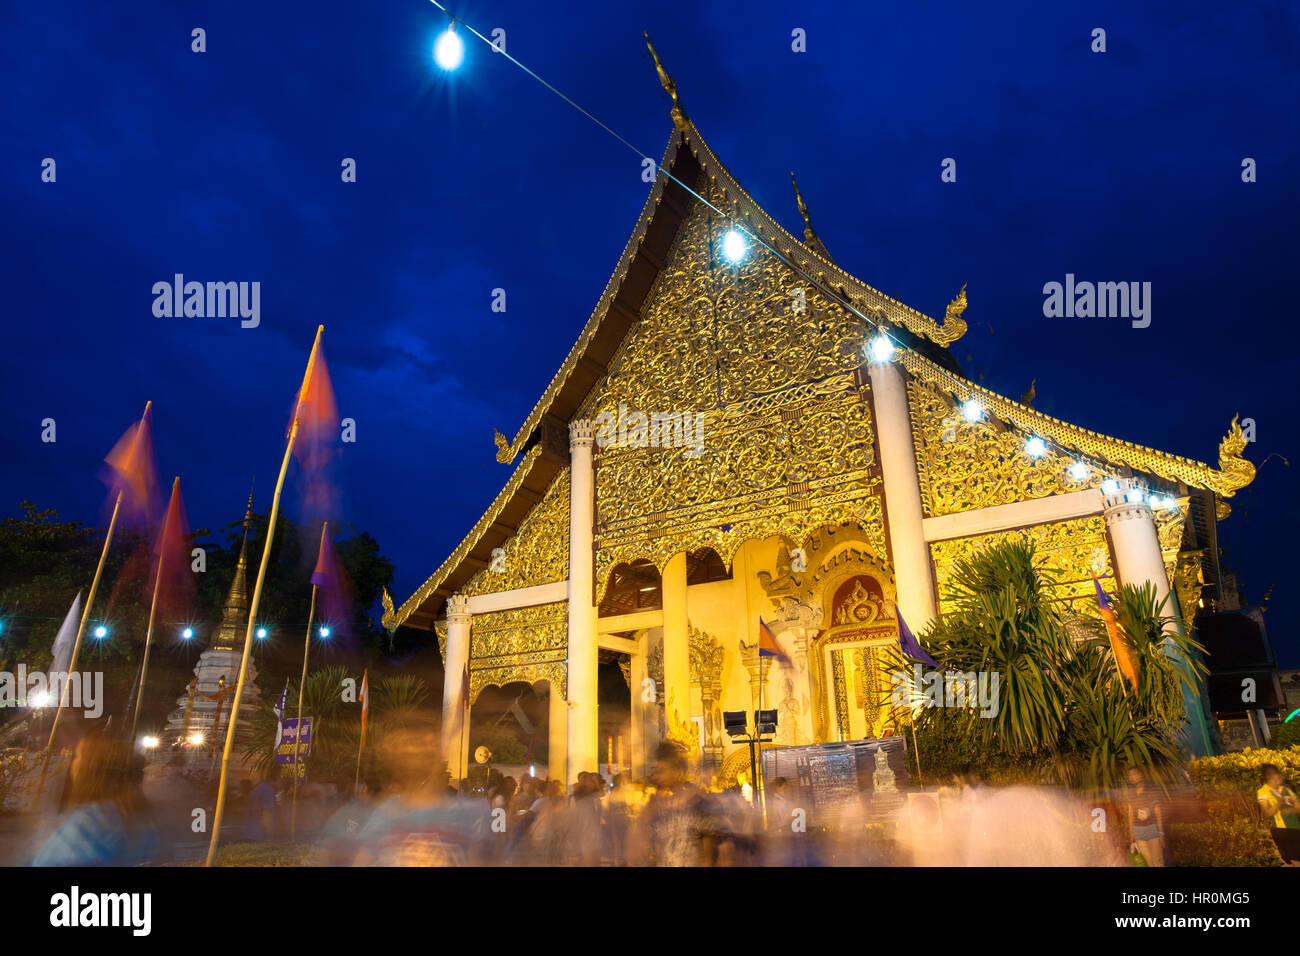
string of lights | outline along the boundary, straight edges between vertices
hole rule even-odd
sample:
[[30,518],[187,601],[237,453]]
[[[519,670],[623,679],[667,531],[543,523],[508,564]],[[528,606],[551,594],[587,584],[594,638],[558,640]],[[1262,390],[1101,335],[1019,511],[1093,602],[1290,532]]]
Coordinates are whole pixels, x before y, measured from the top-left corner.
[[[883,364],[891,362],[898,351],[912,351],[877,317],[862,311],[838,293],[828,288],[800,265],[737,219],[675,176],[660,163],[655,163],[658,171],[728,223],[730,227],[722,242],[722,254],[735,265],[742,260],[750,242],[763,248],[834,303],[867,323],[876,333],[864,350],[871,361]],[[463,48],[453,29],[458,24],[610,135],[640,158],[650,156],[486,36],[454,14],[438,0],[429,1],[448,17],[451,24],[435,45],[435,57],[443,68],[450,71],[457,68],[463,58]],[[1081,485],[1096,473],[1104,477],[1099,486],[1103,494],[1113,496],[1121,491],[1118,478],[1109,473],[1111,469],[1071,449],[1034,434],[1025,434],[1024,452],[1034,460],[1055,452],[1072,459],[1066,469],[1070,478]],[[1180,507],[1174,495],[1153,493],[1136,481],[1123,492],[1130,503],[1146,503],[1152,507],[1171,510]],[[929,363],[950,385],[949,391],[955,394],[969,394],[971,384],[937,363]],[[974,424],[984,418],[985,410],[977,398],[969,397],[960,404],[961,418]]]

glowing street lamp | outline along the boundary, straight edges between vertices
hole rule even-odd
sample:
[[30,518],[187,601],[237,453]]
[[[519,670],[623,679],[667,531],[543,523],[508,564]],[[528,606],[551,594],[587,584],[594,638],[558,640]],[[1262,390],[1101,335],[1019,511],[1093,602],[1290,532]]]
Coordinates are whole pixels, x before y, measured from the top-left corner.
[[104,639],[107,635],[107,628],[103,625],[97,625],[93,631],[93,636],[97,639]]
[[463,63],[464,53],[464,44],[460,37],[456,34],[453,21],[434,43],[433,54],[435,61],[440,68],[448,72],[456,70]]
[[158,747],[160,742],[157,736],[150,735],[143,737],[141,743],[144,749],[152,750]]
[[31,708],[35,710],[41,709],[49,705],[52,701],[52,695],[47,691],[39,691],[28,698],[28,702]]
[[204,734],[195,732],[188,737],[188,743],[192,746],[201,746],[204,741]]
[[328,639],[330,637],[331,631],[329,627],[325,625],[322,625],[319,630],[319,636],[324,639]]
[[259,627],[256,632],[255,636],[259,639],[263,640],[267,638],[268,632],[265,627]]
[[185,640],[189,640],[193,638],[194,632],[192,628],[187,626],[183,629],[181,633],[181,637]]

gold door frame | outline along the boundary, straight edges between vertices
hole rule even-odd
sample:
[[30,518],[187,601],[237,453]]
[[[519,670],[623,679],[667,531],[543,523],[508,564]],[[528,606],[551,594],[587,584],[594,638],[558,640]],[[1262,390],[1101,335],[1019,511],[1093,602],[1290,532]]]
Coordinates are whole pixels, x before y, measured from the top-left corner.
[[[883,618],[869,624],[852,624],[833,627],[817,637],[810,648],[809,661],[816,704],[814,711],[816,738],[818,742],[833,742],[829,727],[829,713],[828,702],[835,689],[826,678],[825,651],[831,648],[847,650],[859,647],[887,646],[896,639],[895,632],[896,624]],[[836,645],[845,645],[842,649]]]

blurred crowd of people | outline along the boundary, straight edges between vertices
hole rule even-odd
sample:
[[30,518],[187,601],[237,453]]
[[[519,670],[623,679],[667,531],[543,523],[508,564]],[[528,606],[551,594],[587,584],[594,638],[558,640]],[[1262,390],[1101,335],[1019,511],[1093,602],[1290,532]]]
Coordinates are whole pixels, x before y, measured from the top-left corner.
[[[833,818],[812,819],[789,779],[771,780],[757,806],[747,780],[706,788],[692,780],[685,752],[669,742],[658,747],[651,773],[643,780],[581,771],[570,788],[560,780],[494,775],[453,783],[438,758],[436,734],[425,727],[391,732],[379,760],[344,794],[331,786],[301,785],[295,800],[292,783],[273,766],[256,780],[240,779],[228,796],[221,843],[295,843],[311,849],[298,862],[343,866],[521,865],[526,866],[616,866],[859,865],[913,863],[923,865],[1119,865],[1125,862],[1121,840],[1096,840],[1095,811],[1074,794],[1034,787],[990,788],[976,769],[968,769],[882,821],[866,795],[839,808]],[[170,864],[178,861],[173,846],[188,836],[190,847],[206,847],[206,827],[194,828],[197,810],[181,797],[145,800],[139,764],[123,741],[92,734],[77,745],[62,788],[57,817],[37,834],[23,861],[37,866]],[[1141,865],[1164,865],[1165,797],[1134,769],[1123,798],[1116,801],[1127,823],[1130,855],[1141,855]],[[1268,766],[1259,791],[1260,806],[1272,828],[1300,828],[1296,797],[1276,767]]]

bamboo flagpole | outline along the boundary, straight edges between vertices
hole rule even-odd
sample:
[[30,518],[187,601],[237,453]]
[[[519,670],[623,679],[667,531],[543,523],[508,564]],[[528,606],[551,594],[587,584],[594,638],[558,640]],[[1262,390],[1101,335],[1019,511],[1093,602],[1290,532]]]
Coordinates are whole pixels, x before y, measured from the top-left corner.
[[[296,834],[296,813],[299,784],[301,777],[301,743],[303,731],[303,705],[311,635],[317,598],[318,585],[313,582],[306,633],[304,643],[302,671],[298,691],[297,722],[295,737],[293,768],[294,783],[291,801],[291,817],[290,840],[294,841]],[[327,523],[322,529],[322,536],[326,533]]]
[[[104,542],[86,602],[83,608],[65,678],[51,726],[49,737],[42,757],[41,768],[33,801],[33,809],[37,808],[47,775],[49,758],[55,744],[57,733],[73,677],[76,672],[81,644],[113,538],[126,489],[119,487]],[[139,430],[145,428],[151,408],[151,401],[147,401],[144,411],[137,426],[136,441],[143,440]]]
[[179,475],[174,480],[172,494],[161,532],[158,565],[156,573],[140,673],[130,733],[128,738],[133,748],[143,700],[151,647],[155,624],[159,593],[161,589],[169,527],[172,518],[173,506],[179,494]]
[[363,673],[363,679],[361,687],[361,699],[362,709],[361,713],[360,736],[354,783],[354,797],[359,794],[359,783],[362,755],[366,739],[369,705],[368,668]]
[[323,329],[323,324],[317,329],[302,386],[297,398],[270,510],[263,554],[249,610],[248,622],[238,678],[224,745],[212,831],[205,866],[213,865],[219,841],[228,781],[229,760],[235,739],[239,709],[246,677],[255,626],[271,551],[281,495],[289,463],[300,428],[302,409],[318,355]]

